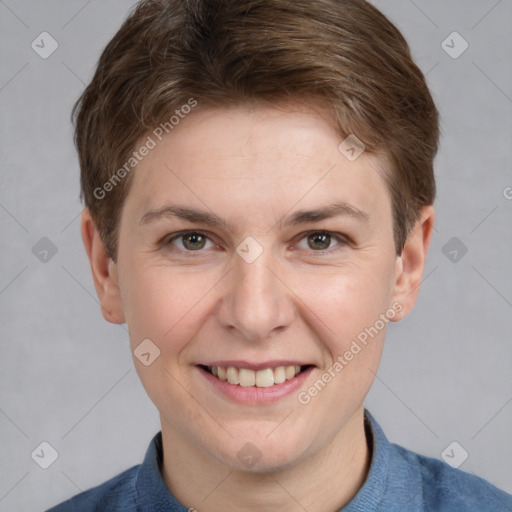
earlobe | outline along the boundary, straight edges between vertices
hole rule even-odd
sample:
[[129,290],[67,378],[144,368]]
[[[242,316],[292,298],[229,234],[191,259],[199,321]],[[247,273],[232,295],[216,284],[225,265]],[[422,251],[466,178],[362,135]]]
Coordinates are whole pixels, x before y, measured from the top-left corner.
[[117,266],[108,255],[105,245],[98,232],[91,216],[90,212],[87,208],[82,212],[81,223],[81,228],[82,238],[89,261],[94,283],[104,318],[109,322],[117,324],[124,323],[125,319],[118,285]]
[[399,321],[406,316],[412,311],[418,296],[423,275],[429,247],[432,235],[435,215],[433,205],[422,208],[418,221],[408,236],[403,250],[400,256],[397,256],[393,299],[402,305],[402,310],[392,321]]

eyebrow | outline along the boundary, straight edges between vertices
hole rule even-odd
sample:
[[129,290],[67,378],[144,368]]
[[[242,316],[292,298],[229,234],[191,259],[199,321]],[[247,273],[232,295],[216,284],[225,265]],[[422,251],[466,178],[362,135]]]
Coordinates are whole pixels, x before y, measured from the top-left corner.
[[[140,218],[139,225],[143,226],[161,220],[179,218],[194,223],[208,225],[214,227],[223,227],[230,231],[235,231],[234,225],[212,212],[197,209],[178,205],[167,205],[157,209],[148,211]],[[296,211],[282,219],[278,223],[285,226],[293,226],[306,223],[317,222],[335,217],[344,216],[350,217],[362,222],[366,222],[370,219],[367,213],[344,201],[340,201],[322,208],[310,210],[302,210]]]

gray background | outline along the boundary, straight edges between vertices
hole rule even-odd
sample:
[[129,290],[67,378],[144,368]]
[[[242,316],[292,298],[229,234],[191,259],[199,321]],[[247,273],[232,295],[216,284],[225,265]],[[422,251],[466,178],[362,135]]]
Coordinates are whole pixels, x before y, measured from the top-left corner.
[[[0,72],[0,151],[2,165],[0,195],[1,260],[0,281],[1,343],[0,374],[0,511],[40,511],[109,478],[142,460],[149,440],[159,428],[158,414],[139,382],[132,363],[125,326],[108,325],[101,316],[79,232],[78,165],[71,138],[70,109],[90,77],[102,49],[111,38],[134,2],[121,0],[59,1],[0,0],[1,67]],[[483,477],[512,494],[512,320],[512,239],[511,235],[512,199],[511,145],[512,135],[511,0],[380,0],[374,2],[401,28],[428,80],[442,115],[443,144],[436,165],[439,192],[436,204],[437,222],[419,301],[414,312],[401,323],[391,325],[381,367],[366,404],[392,441],[437,458],[452,441],[457,441],[470,455],[460,468]],[[32,460],[31,453],[44,440],[57,450],[59,458],[45,471]],[[60,46],[48,59],[42,59],[30,46],[42,31],[48,31]],[[455,60],[440,45],[455,30],[470,44],[468,50]],[[43,262],[31,250],[42,237],[48,237],[58,249]],[[461,259],[463,243],[469,251]],[[453,236],[459,239],[443,249]],[[459,41],[447,44],[460,49]]]

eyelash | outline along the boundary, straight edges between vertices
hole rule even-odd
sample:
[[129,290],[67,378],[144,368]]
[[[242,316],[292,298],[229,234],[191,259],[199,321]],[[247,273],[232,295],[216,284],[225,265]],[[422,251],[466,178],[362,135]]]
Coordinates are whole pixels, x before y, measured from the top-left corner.
[[[298,235],[298,242],[312,235],[329,235],[332,239],[336,240],[338,244],[328,249],[322,250],[317,250],[309,249],[309,251],[316,256],[321,256],[321,254],[329,254],[346,246],[351,242],[345,237],[329,231],[319,230],[312,230]],[[174,241],[192,234],[196,234],[204,237],[216,245],[215,243],[206,232],[198,230],[187,230],[167,236],[163,240],[161,245],[168,249]],[[175,248],[178,251],[184,253],[191,257],[201,257],[205,250],[206,249],[198,249],[197,251]]]

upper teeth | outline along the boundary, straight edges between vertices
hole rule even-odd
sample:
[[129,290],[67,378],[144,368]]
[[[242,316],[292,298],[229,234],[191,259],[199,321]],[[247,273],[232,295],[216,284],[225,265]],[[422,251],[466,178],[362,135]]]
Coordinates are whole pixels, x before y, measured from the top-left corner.
[[214,366],[209,368],[214,376],[217,376],[220,380],[227,381],[231,384],[236,385],[240,385],[244,387],[269,387],[275,384],[279,384],[291,379],[300,372],[301,366],[282,366],[255,371],[247,368],[223,367]]

